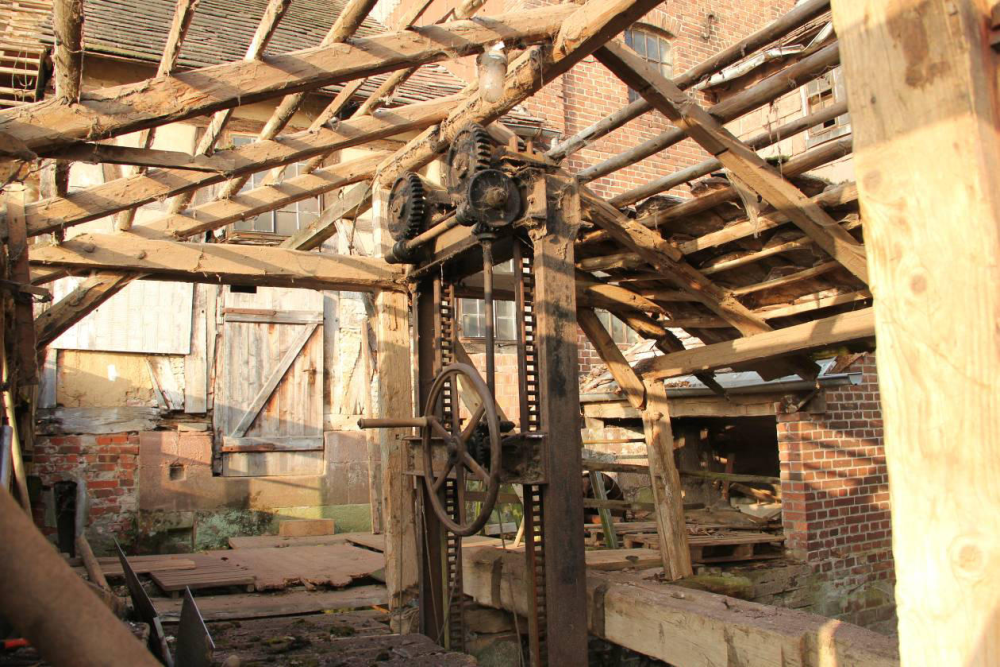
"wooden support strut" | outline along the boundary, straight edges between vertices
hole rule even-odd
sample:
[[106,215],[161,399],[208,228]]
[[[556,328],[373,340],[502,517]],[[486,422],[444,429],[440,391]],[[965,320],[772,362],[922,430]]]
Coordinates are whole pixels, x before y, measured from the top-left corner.
[[655,506],[660,550],[665,574],[671,581],[693,574],[687,541],[680,482],[673,456],[673,442],[665,390],[661,381],[645,383],[634,371],[592,310],[577,309],[577,321],[633,407],[642,413],[646,432],[647,451],[650,462],[650,474]]
[[[680,88],[687,89],[716,72],[738,61],[747,55],[783,37],[829,10],[830,0],[807,0],[767,26],[693,67],[674,80]],[[639,98],[625,107],[581,131],[577,134],[553,146],[546,154],[549,158],[561,160],[652,109],[651,105],[644,98]]]
[[263,246],[187,243],[144,239],[134,233],[110,235],[81,235],[58,246],[36,247],[31,254],[31,263],[101,271],[129,271],[158,279],[191,282],[276,286],[371,292],[384,290],[397,291],[404,290],[402,268],[376,259],[330,255]]
[[[52,100],[0,111],[0,131],[41,155],[81,140],[106,138],[174,122],[233,106],[244,105],[296,92],[344,82],[380,73],[477,53],[496,41],[528,44],[547,41],[560,30],[573,12],[581,10],[574,5],[555,5],[494,17],[488,24],[461,20],[436,26],[425,26],[398,33],[391,33],[279,55],[262,62],[236,62],[198,69],[172,76],[93,91],[71,109]],[[241,81],[241,86],[233,87],[232,81]]]
[[612,42],[607,44],[597,52],[598,60],[676,124],[705,149],[717,157],[723,165],[764,199],[786,215],[823,249],[864,283],[868,284],[867,267],[863,246],[840,226],[821,208],[815,204],[751,149],[724,128],[720,122],[624,44]]

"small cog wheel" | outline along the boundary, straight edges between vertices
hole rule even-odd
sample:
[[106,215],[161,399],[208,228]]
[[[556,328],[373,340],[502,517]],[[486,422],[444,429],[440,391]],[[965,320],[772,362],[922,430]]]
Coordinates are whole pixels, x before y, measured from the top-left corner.
[[450,193],[464,193],[469,179],[476,173],[490,167],[493,149],[493,141],[487,132],[481,125],[471,124],[461,130],[452,143],[447,156],[446,184]]
[[425,187],[421,179],[415,174],[411,172],[398,177],[391,188],[388,205],[388,229],[393,239],[398,242],[412,239],[423,230],[427,216],[428,210]]

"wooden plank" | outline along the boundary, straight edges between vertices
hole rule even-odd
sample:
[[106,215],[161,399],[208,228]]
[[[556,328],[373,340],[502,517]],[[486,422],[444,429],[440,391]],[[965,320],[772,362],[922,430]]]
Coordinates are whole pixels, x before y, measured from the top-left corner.
[[53,408],[40,408],[37,412],[37,434],[42,435],[77,434],[91,434],[95,435],[153,430],[160,421],[160,416],[156,408],[136,406],[120,406],[122,407],[78,408],[57,407]]
[[870,338],[875,335],[875,322],[872,308],[866,308],[762,334],[709,345],[640,361],[634,369],[647,380],[675,377],[702,371],[715,370],[762,359],[827,347]]
[[279,521],[279,536],[284,537],[305,537],[312,536],[333,535],[335,528],[335,523],[334,519],[297,519],[295,520],[285,520]]
[[300,537],[291,537],[270,535],[229,537],[228,542],[231,549],[269,548],[280,547],[313,546],[336,544],[342,544],[348,541],[355,533],[339,533],[341,534]]
[[[282,616],[313,614],[344,609],[356,609],[385,604],[388,596],[384,586],[368,585],[352,587],[340,590],[288,591],[279,595],[239,594],[212,596],[201,596],[197,598],[199,610],[206,621],[225,621]],[[180,620],[181,599],[153,598],[154,606],[162,619],[167,622]]]
[[150,576],[159,588],[167,593],[182,591],[186,588],[193,590],[239,586],[245,587],[254,585],[255,577],[249,570],[230,562],[220,561],[214,563],[200,562],[195,569],[181,569],[150,571]]
[[[234,438],[242,438],[258,415],[299,354],[318,328],[318,322],[304,325],[303,330],[293,342],[257,393],[230,434]],[[319,446],[322,448],[322,441]]]
[[122,290],[133,278],[126,274],[106,272],[96,272],[81,283],[73,292],[57,302],[51,307],[39,314],[34,323],[36,335],[36,343],[39,349],[46,347],[100,305]]
[[721,161],[723,165],[766,201],[785,214],[817,244],[864,283],[868,283],[867,264],[863,246],[844,230],[820,207],[815,204],[753,150],[734,136],[713,116],[624,44],[611,42],[597,52],[597,58],[615,74],[687,133],[692,138]]
[[[988,49],[989,1],[949,2],[942,0],[879,2],[862,0],[833,3],[834,23],[844,45],[845,78],[856,143],[855,166],[873,278],[886,461],[888,468],[900,646],[903,663],[985,665],[1000,663],[1000,617],[995,610],[1000,587],[1000,525],[996,479],[1000,452],[1000,348],[997,344],[1000,304],[995,287],[1000,279],[1000,197],[1000,131],[996,52]],[[927,494],[926,489],[943,489],[947,492]]]
[[651,549],[602,549],[586,551],[586,566],[588,570],[607,571],[612,571],[628,569],[642,569],[656,567],[662,563],[661,555],[658,551]]
[[162,392],[167,408],[174,411],[184,409],[184,392],[180,387],[173,370],[171,360],[166,356],[146,356],[146,361],[155,386]]
[[208,156],[204,155],[192,155],[184,152],[108,144],[88,143],[80,143],[57,152],[57,157],[66,160],[96,164],[116,164],[217,173],[225,173],[234,170],[239,163],[225,151],[220,151],[219,155]]
[[[215,312],[208,312],[209,293],[214,287],[206,285],[200,285],[195,288],[192,317],[190,353],[184,356],[184,412],[190,414],[204,414],[208,410],[208,347],[210,343],[208,339],[208,318],[215,319]],[[214,339],[210,342],[214,346]]]
[[108,270],[129,271],[158,279],[191,282],[235,284],[356,291],[401,290],[402,269],[379,260],[355,257],[335,256],[272,247],[223,244],[205,244],[147,240],[134,233],[109,235],[85,234],[57,246],[33,247],[30,257],[31,263],[42,266],[62,266],[85,270],[104,271]]
[[[131,567],[136,574],[148,574],[155,571],[195,570],[197,566],[194,560],[180,556],[133,556],[128,559]],[[106,577],[117,578],[124,577],[124,572],[117,557],[99,557],[97,561]]]
[[[586,581],[588,621],[590,634],[677,667],[703,667],[707,665],[753,665],[757,667],[826,667],[899,667],[896,640],[840,621],[832,626],[829,618],[796,610],[753,603],[710,593],[641,580],[627,574],[590,571]],[[525,592],[523,556],[516,552],[507,553],[499,549],[470,549],[463,552],[463,584],[465,592],[480,604],[528,615]]]
[[[406,456],[400,438],[410,434],[408,429],[378,429],[376,435],[379,449],[382,474],[382,512],[386,543],[385,564],[386,585],[389,591],[391,610],[399,609],[409,604],[416,594],[418,564],[416,546],[418,535],[414,511],[415,495],[412,483],[402,474],[406,468]],[[376,410],[375,417],[408,416],[414,413],[412,394],[409,323],[409,303],[405,294],[382,292],[375,297],[375,322],[377,338],[376,365],[378,381]],[[384,214],[380,209],[376,214],[376,220],[381,221]]]
[[323,436],[262,436],[248,437],[224,436],[221,452],[225,454],[231,453],[301,451],[323,451]]
[[475,54],[494,42],[533,43],[549,40],[577,8],[564,6],[551,6],[492,17],[489,23],[461,21],[391,33],[273,56],[265,61],[242,61],[197,69],[172,76],[92,91],[73,110],[47,101],[0,112],[0,129],[39,154],[85,139],[105,138],[177,121],[234,106],[250,104],[275,97],[407,67]]
[[284,589],[294,585],[343,587],[350,584],[353,580],[369,576],[385,567],[386,560],[381,554],[344,544],[329,544],[318,546],[301,546],[267,549],[243,549],[209,552],[208,557],[222,563],[230,563],[252,574],[252,582],[259,591]]

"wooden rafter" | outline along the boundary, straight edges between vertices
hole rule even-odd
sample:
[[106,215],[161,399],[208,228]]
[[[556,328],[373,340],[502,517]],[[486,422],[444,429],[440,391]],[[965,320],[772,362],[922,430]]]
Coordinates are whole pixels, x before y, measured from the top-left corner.
[[814,203],[756,153],[728,131],[719,121],[623,43],[610,42],[596,52],[598,59],[623,81],[635,90],[709,152],[717,157],[725,167],[765,200],[786,215],[824,250],[867,285],[868,279],[867,262],[862,244],[844,230],[819,206]]
[[65,160],[95,164],[118,164],[167,169],[180,169],[205,172],[224,173],[233,171],[238,161],[225,154],[216,156],[194,155],[182,152],[99,143],[89,143],[83,142],[58,152],[58,157]]
[[[576,8],[573,20],[567,19],[560,30],[573,36],[560,40],[565,52],[534,47],[526,51],[509,66],[503,92],[496,102],[487,102],[478,96],[471,96],[458,106],[442,123],[412,140],[379,167],[379,187],[388,187],[401,173],[422,168],[443,151],[464,127],[471,123],[487,124],[501,117],[542,87],[544,83],[567,71],[609,38],[631,24],[657,4],[656,0],[618,0],[604,5],[597,0],[591,0],[586,5]],[[335,233],[339,219],[325,212],[323,225],[311,225],[308,233],[315,243]],[[370,209],[374,187],[355,186],[356,203],[347,210],[360,214]],[[607,7],[618,8],[619,15],[608,14]],[[290,244],[299,242],[290,239],[286,243]]]
[[803,352],[871,338],[875,335],[873,311],[870,307],[865,309],[836,315],[830,317],[761,334],[677,352],[640,361],[634,368],[644,379],[661,379],[720,369],[784,355]]
[[[341,12],[320,44],[320,48],[344,42],[351,37],[376,4],[377,0],[350,0]],[[307,91],[299,91],[283,98],[275,108],[258,136],[256,141],[267,141],[273,139],[282,132],[302,105],[306,98]],[[249,179],[249,175],[240,175],[227,182],[221,189],[218,198],[227,198],[239,192]]]
[[489,23],[462,21],[424,27],[279,55],[258,63],[242,61],[198,69],[169,77],[93,91],[72,110],[51,100],[0,112],[0,132],[41,155],[80,140],[105,138],[190,118],[220,109],[247,104],[393,70],[473,54],[498,41],[527,44],[545,41],[558,32],[572,12],[580,10],[570,4],[518,11],[495,17]]
[[[378,115],[339,124],[336,129],[324,129],[314,132],[303,132],[267,142],[257,142],[226,151],[219,151],[212,156],[216,160],[232,160],[236,165],[229,173],[252,173],[307,158],[325,151],[363,145],[370,141],[429,126],[445,117],[456,101],[453,97],[410,105]],[[63,198],[36,202],[28,207],[29,234],[38,234],[96,219],[117,211],[141,205],[168,196],[225,180],[225,176],[218,173],[201,173],[164,169],[126,179],[119,179],[70,194]]]
[[[269,0],[245,55],[244,60],[252,62],[261,59],[277,28],[288,9],[291,0]],[[234,112],[236,107],[231,107],[215,113],[199,140],[195,151],[196,155],[210,155],[214,150]],[[174,214],[185,209],[193,199],[195,191],[189,191],[173,197],[168,203],[167,210]]]
[[[714,312],[745,336],[751,336],[773,330],[766,322],[740,303],[734,296],[711,281],[685,261],[682,254],[656,232],[627,217],[585,188],[582,188],[581,198],[593,222],[607,232],[617,242],[634,252],[663,274],[663,279],[668,280]],[[819,370],[813,362],[794,362],[793,372],[805,378],[815,377]]]
[[[783,37],[829,10],[830,0],[809,0],[802,3],[774,22],[692,68],[677,78],[675,82],[683,89],[691,87],[716,72],[738,61],[747,55]],[[643,98],[639,98],[620,110],[613,113],[569,138],[553,146],[546,154],[553,159],[561,160],[652,109],[651,105]]]
[[[711,107],[708,111],[723,122],[729,122],[808,83],[839,64],[839,47],[837,43],[832,43],[807,56],[800,56],[801,60],[755,85]],[[687,136],[683,130],[677,127],[673,127],[632,148],[595,165],[580,171],[576,176],[583,182],[588,182],[627,167],[683,141]]]
[[[156,73],[156,78],[169,76],[173,71],[179,58],[182,46],[200,0],[177,0],[175,11],[172,22]],[[134,220],[135,213],[134,209],[127,209],[116,216],[115,225],[116,229],[123,230],[130,229]],[[143,149],[150,149],[154,141],[156,127],[143,130],[139,133],[138,148]],[[122,172],[122,176],[127,177],[142,173],[146,170],[144,165],[126,167]]]
[[355,291],[402,290],[403,269],[382,260],[297,251],[265,246],[189,243],[146,239],[130,232],[112,235],[83,234],[60,245],[33,248],[29,259],[33,265],[65,267],[75,270],[112,271],[132,272],[156,279],[165,280]]

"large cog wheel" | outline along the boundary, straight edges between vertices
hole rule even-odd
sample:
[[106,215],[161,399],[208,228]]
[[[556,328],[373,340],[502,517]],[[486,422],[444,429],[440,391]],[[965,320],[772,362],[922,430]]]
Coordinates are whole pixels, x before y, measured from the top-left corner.
[[468,182],[472,176],[480,171],[490,168],[493,150],[493,142],[487,131],[481,126],[477,124],[471,124],[460,131],[449,149],[447,159],[446,184],[451,194],[465,193]]
[[421,178],[412,172],[408,172],[397,178],[390,191],[388,207],[389,213],[387,227],[393,239],[398,242],[411,239],[418,235],[423,230],[427,218],[428,208],[425,188]]

